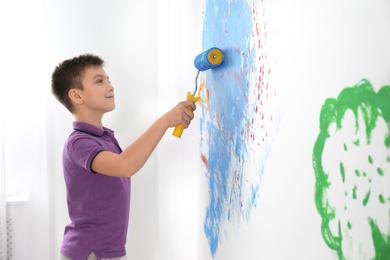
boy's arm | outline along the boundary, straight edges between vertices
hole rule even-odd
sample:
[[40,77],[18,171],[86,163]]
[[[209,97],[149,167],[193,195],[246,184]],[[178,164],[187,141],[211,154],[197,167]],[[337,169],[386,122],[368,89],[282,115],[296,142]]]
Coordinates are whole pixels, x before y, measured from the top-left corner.
[[117,154],[107,151],[100,152],[94,159],[91,166],[93,171],[110,176],[121,177],[129,177],[135,174],[145,163],[165,133],[168,128],[178,126],[176,125],[183,124],[187,128],[194,116],[193,112],[187,107],[191,107],[194,111],[196,108],[194,102],[190,101],[182,101],[178,105],[155,121],[146,132],[142,135],[133,143],[126,148],[121,154]]

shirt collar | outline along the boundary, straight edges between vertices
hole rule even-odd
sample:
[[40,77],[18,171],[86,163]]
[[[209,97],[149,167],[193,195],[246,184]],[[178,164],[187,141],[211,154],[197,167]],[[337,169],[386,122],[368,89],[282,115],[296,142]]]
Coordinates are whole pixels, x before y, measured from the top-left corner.
[[109,132],[114,133],[114,131],[108,128],[104,127],[101,129],[97,127],[84,122],[74,121],[73,124],[73,129],[79,131],[84,132],[95,135],[96,136],[102,136],[105,132]]

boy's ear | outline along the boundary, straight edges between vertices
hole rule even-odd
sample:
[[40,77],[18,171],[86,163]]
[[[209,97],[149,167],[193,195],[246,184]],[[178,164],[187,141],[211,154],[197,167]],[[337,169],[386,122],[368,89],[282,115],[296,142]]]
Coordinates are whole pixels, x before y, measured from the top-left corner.
[[81,90],[77,89],[70,89],[68,93],[68,95],[72,102],[76,104],[83,104],[83,99],[82,99],[80,94],[79,91]]

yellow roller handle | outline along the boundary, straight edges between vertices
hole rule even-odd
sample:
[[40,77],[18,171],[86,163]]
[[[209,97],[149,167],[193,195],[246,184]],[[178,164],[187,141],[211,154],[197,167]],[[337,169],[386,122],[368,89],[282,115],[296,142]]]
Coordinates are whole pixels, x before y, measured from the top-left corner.
[[[180,124],[181,125],[176,126],[174,130],[172,135],[176,137],[181,138],[182,133],[184,129],[184,125]],[[188,90],[186,100],[192,100],[195,104],[199,99],[201,97],[194,97]],[[192,110],[192,107],[188,107],[188,109]]]

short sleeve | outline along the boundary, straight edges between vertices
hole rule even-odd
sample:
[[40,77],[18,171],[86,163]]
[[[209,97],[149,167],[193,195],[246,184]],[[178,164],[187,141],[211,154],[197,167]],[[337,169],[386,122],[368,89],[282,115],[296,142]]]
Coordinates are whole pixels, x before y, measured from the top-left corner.
[[106,150],[103,145],[96,140],[91,138],[92,139],[86,138],[77,138],[68,144],[68,149],[69,155],[73,162],[80,167],[92,173],[97,173],[92,170],[91,166],[93,161],[97,155],[101,152]]

